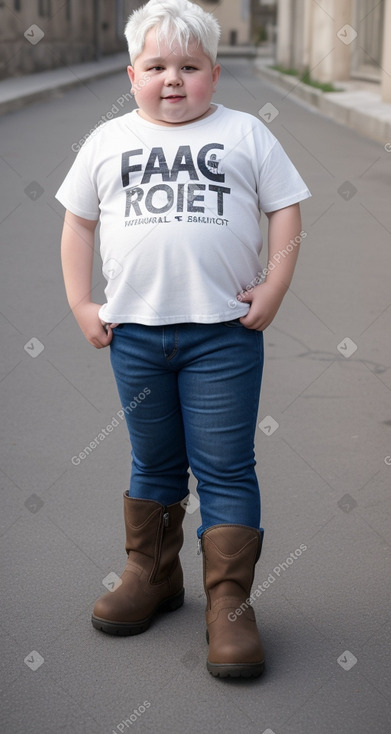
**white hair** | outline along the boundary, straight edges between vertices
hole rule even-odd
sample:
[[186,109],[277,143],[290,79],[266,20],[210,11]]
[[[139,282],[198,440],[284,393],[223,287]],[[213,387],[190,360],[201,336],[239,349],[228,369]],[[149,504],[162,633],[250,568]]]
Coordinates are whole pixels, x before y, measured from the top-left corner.
[[187,52],[189,43],[193,38],[202,48],[204,52],[211,60],[214,65],[216,61],[218,44],[221,31],[218,22],[211,13],[207,13],[198,5],[188,0],[150,0],[146,4],[132,13],[129,18],[125,28],[125,33],[132,65],[143,49],[147,32],[152,28],[156,28],[156,39],[158,44],[163,39],[171,46],[177,42],[182,50]]

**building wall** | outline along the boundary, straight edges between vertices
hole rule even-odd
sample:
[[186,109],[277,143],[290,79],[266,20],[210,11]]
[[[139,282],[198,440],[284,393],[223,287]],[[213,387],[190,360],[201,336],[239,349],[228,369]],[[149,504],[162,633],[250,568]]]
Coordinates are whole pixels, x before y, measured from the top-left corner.
[[311,3],[310,23],[309,28],[311,32],[309,43],[309,67],[313,78],[320,82],[338,81],[349,78],[351,53],[349,46],[340,41],[337,35],[339,30],[351,22],[352,6],[351,0],[346,0],[342,3],[334,0],[323,0],[322,5]]
[[[0,0],[0,79],[45,70],[96,59],[103,55],[119,52],[127,49],[123,33],[124,26],[127,18],[134,9],[144,4],[144,0]],[[227,45],[251,43],[251,0],[195,0],[206,10],[215,14],[222,27],[221,43]],[[28,37],[23,36],[27,30]]]
[[335,82],[347,80],[353,77],[363,78],[381,82],[383,100],[391,103],[391,0],[320,0],[316,2],[312,0],[278,0],[278,20],[277,63],[288,68],[294,68],[300,71],[309,70],[313,79],[320,82]]
[[271,43],[275,42],[276,19],[277,9],[277,0],[251,0],[251,41],[255,44],[265,41]]
[[[126,50],[126,43],[123,34],[125,20],[134,8],[142,4],[142,0],[61,0],[0,0],[0,79],[92,60],[103,54],[109,54]],[[43,37],[36,42],[43,31]],[[28,37],[23,36],[27,30]]]
[[205,11],[215,14],[214,15],[221,25],[222,31],[220,42],[223,45],[249,44],[251,40],[251,4],[250,0],[195,0]]
[[384,10],[383,29],[382,58],[381,62],[382,70],[381,86],[382,94],[382,99],[387,102],[391,103],[391,25],[391,0],[387,0],[386,5]]

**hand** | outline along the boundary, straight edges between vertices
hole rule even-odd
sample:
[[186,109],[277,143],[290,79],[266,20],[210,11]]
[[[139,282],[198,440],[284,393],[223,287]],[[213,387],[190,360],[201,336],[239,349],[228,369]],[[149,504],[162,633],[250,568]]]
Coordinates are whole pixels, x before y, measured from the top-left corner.
[[284,293],[279,289],[265,281],[264,283],[256,286],[250,291],[241,293],[238,300],[243,303],[250,303],[250,308],[246,316],[239,319],[243,326],[247,328],[262,331],[266,329],[273,320],[280,306],[283,299]]
[[85,337],[92,345],[98,349],[106,347],[111,343],[113,335],[112,328],[118,324],[106,324],[100,320],[98,313],[101,307],[99,304],[89,302],[80,305],[74,309],[74,315]]

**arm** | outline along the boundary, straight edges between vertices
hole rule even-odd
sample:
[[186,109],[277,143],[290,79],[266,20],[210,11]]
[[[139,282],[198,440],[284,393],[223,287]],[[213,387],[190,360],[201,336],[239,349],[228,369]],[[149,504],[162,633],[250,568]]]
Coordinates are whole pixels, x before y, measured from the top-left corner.
[[[239,320],[244,326],[251,329],[262,330],[266,329],[274,318],[291,283],[299,251],[299,245],[295,242],[300,242],[301,222],[300,207],[298,203],[293,205],[267,214],[269,220],[268,243],[268,263],[266,280],[261,284],[256,286],[250,291],[240,294],[239,301],[250,304],[250,309],[247,315]],[[291,247],[287,253],[287,247],[292,242],[296,243]]]
[[106,347],[111,342],[112,336],[111,328],[107,326],[107,334],[97,314],[101,305],[91,302],[91,284],[94,247],[94,234],[97,222],[78,217],[67,210],[65,217],[61,245],[61,254],[63,273],[67,296],[70,307],[86,339],[97,348]]

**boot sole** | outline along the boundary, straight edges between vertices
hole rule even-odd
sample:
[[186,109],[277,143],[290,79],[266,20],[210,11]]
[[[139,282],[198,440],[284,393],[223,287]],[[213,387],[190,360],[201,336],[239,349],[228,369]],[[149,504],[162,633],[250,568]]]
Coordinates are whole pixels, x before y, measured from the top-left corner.
[[[214,677],[229,678],[227,677],[237,678],[239,677],[244,678],[255,678],[260,676],[264,671],[266,662],[262,661],[256,663],[226,664],[211,663],[207,659],[207,669]],[[206,640],[209,645],[209,634],[207,629],[206,631]]]
[[248,664],[213,664],[207,661],[207,669],[212,676],[223,678],[255,678],[260,676],[264,672],[265,662]]
[[112,622],[92,615],[91,621],[94,628],[111,635],[122,636],[128,636],[140,634],[148,630],[154,618],[160,613],[168,611],[174,611],[182,606],[184,602],[184,589],[172,597],[163,601],[154,611],[150,616],[145,619],[138,622],[125,623],[117,622]]

